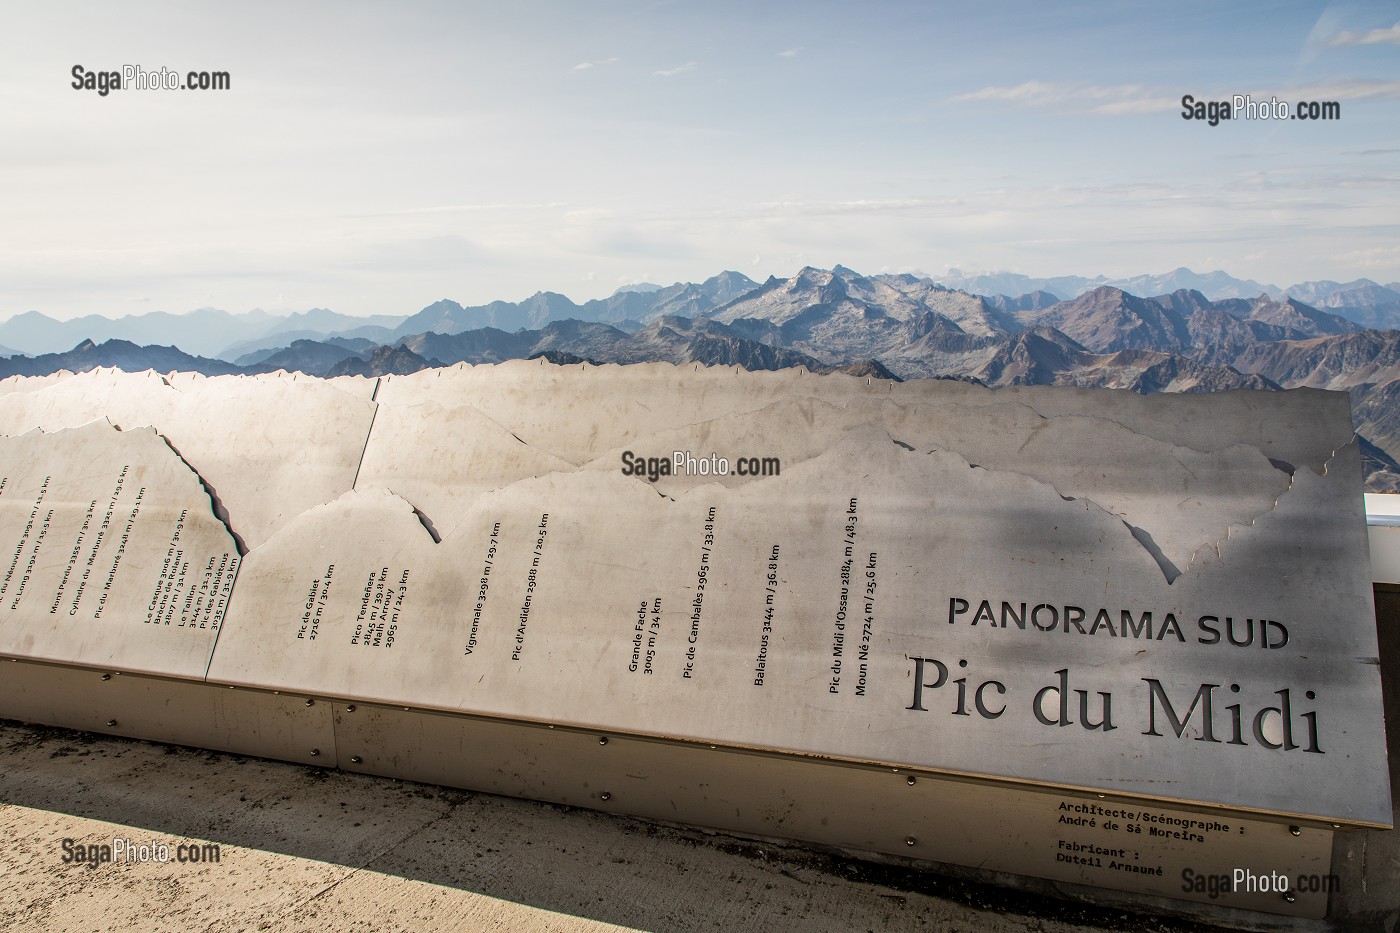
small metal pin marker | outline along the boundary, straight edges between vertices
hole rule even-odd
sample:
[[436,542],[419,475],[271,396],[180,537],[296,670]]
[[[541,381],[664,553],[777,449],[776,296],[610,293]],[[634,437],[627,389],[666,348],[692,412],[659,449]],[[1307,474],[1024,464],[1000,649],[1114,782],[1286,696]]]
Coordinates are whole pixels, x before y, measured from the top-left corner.
[[911,786],[915,785],[917,782],[917,777],[910,775],[912,776],[907,777],[907,784]]
[[1302,831],[1300,827],[1295,825],[1289,826],[1289,832],[1294,836],[1300,836]]
[[916,845],[917,841],[915,837],[911,836],[905,838],[905,845],[912,847]]
[[599,737],[598,744],[604,746],[608,744],[608,737]]
[[111,674],[101,674],[101,681],[110,681],[111,677]]
[[362,757],[357,755],[355,756],[351,756],[350,760],[352,764],[358,764],[362,763]]
[[1296,896],[1292,890],[1284,892],[1283,896],[1284,900],[1289,903],[1293,903],[1296,902]]
[[345,712],[352,713],[356,711],[356,707],[353,703],[345,707]]
[[304,706],[309,707],[314,706],[314,699],[306,699]]
[[319,749],[312,749],[310,753],[310,757],[319,757],[321,753]]
[[599,794],[601,801],[609,801],[611,798],[611,793],[606,791]]
[[106,724],[108,728],[117,726],[117,720],[113,719],[108,720]]

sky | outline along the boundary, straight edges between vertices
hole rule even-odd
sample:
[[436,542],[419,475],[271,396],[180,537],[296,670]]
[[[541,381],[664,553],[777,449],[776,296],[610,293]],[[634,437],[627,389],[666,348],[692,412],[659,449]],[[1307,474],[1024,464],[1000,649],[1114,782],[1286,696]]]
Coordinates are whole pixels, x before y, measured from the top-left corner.
[[[443,297],[471,305],[556,290],[578,301],[609,295],[623,283],[695,281],[731,268],[757,279],[841,263],[865,274],[1015,271],[1035,276],[1161,273],[1182,266],[1285,286],[1310,279],[1400,281],[1400,8],[1393,1],[1346,3],[769,2],[518,2],[506,3],[25,4],[6,10],[0,67],[0,320],[33,309],[55,318],[217,308],[407,314]],[[1181,97],[1339,101],[1339,121],[1185,121]],[[74,89],[73,68],[229,72],[228,91]]]

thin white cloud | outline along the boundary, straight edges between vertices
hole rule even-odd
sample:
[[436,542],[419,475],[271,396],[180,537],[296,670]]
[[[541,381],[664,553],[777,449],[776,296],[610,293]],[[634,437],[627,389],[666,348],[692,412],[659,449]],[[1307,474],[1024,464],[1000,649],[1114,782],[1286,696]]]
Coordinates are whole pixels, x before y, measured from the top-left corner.
[[971,102],[988,101],[1006,103],[1024,107],[1076,111],[1109,116],[1137,115],[1174,109],[1179,106],[1179,96],[1172,96],[1137,85],[1103,86],[1030,81],[1014,86],[990,86],[977,91],[952,97],[953,102]]
[[1341,31],[1330,36],[1324,41],[1327,46],[1336,47],[1362,45],[1387,44],[1400,44],[1400,21],[1392,26],[1376,28],[1363,33]]
[[1316,82],[1284,89],[1277,95],[1282,99],[1314,100],[1387,100],[1400,99],[1400,80],[1362,79],[1335,79]]
[[1393,274],[1388,270],[1393,270],[1400,262],[1400,246],[1384,246],[1362,249],[1344,253],[1337,257],[1352,268],[1365,269],[1379,269],[1384,271],[1385,275]]
[[[951,101],[957,103],[984,102],[1002,103],[1018,107],[1105,116],[1134,116],[1180,109],[1181,95],[1173,91],[1136,85],[1101,86],[1032,81],[1013,86],[992,86],[952,97]],[[1337,78],[1268,91],[1244,87],[1229,90],[1187,89],[1199,101],[1231,100],[1235,94],[1246,94],[1257,100],[1267,100],[1273,97],[1289,102],[1304,100],[1379,100],[1400,99],[1400,80]]]
[[621,58],[615,57],[594,61],[587,61],[581,62],[572,67],[569,71],[574,72],[592,69],[598,67],[619,62]]
[[659,70],[652,72],[653,76],[664,77],[672,77],[684,73],[693,71],[697,68],[697,64],[694,60],[673,69]]
[[427,214],[462,213],[500,211],[504,212],[546,210],[566,207],[568,202],[549,202],[547,203],[491,203],[444,205],[396,209],[366,214],[350,215],[360,217],[384,217]]
[[801,51],[800,47],[786,49],[786,50],[777,53],[778,57],[791,58],[797,57]]

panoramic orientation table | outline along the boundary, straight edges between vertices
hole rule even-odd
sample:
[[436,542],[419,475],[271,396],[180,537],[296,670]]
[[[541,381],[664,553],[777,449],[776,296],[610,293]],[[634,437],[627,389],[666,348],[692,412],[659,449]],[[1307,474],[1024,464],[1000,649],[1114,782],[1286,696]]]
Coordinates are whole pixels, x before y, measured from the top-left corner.
[[1325,877],[1335,830],[1390,826],[1391,808],[1361,467],[1345,394],[1309,390],[1154,396],[1055,388],[988,389],[951,380],[893,383],[849,376],[653,364],[597,367],[521,361],[373,379],[94,373],[0,384],[0,716],[235,751],[920,860],[1298,916],[1324,916],[1327,891],[1219,891],[1218,879],[1239,867]]

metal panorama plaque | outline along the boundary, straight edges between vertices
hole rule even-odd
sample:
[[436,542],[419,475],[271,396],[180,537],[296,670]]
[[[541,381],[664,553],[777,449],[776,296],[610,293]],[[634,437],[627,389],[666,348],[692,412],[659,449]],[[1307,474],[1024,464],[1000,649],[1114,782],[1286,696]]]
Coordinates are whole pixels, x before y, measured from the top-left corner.
[[[1311,391],[1180,396],[1046,389],[995,391],[938,381],[895,385],[859,378],[657,365],[593,368],[516,363],[433,371],[381,380],[371,391],[271,377],[256,391],[220,393],[218,378],[201,382],[202,416],[230,432],[186,431],[178,454],[237,532],[238,509],[263,478],[226,447],[261,437],[294,464],[297,432],[252,430],[280,409],[337,412],[344,449],[364,450],[354,472],[317,465],[315,495],[279,498],[289,471],[268,471],[270,502],[260,505],[208,669],[208,681],[842,759],[1354,824],[1389,824],[1390,810],[1359,460],[1344,395]],[[98,664],[136,645],[125,629],[71,629],[48,644],[0,613],[6,654]],[[4,512],[2,531],[19,540],[33,496],[26,488],[24,509]],[[82,464],[64,461],[50,471],[83,485]],[[26,394],[26,406],[61,392],[61,381]],[[199,471],[217,463],[230,496]],[[134,403],[117,378],[113,402]],[[323,401],[282,405],[314,390]],[[100,493],[74,490],[83,509]],[[150,663],[185,677],[188,665]],[[276,461],[261,447],[246,462]]]

